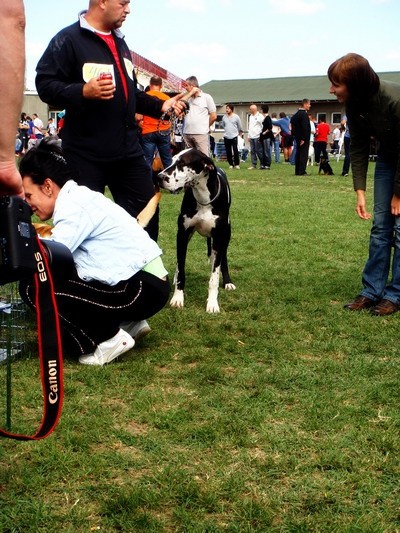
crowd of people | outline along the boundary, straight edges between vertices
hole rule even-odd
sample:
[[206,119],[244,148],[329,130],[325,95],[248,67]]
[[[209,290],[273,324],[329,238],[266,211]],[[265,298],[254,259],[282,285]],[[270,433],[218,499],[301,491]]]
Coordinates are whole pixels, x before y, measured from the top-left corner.
[[[40,220],[54,219],[51,238],[64,245],[72,256],[74,266],[69,275],[55,281],[55,291],[65,343],[83,364],[103,365],[131,349],[138,338],[151,330],[145,320],[165,306],[169,291],[169,281],[157,243],[158,217],[157,211],[144,230],[135,218],[154,195],[151,166],[156,149],[165,165],[170,163],[171,150],[166,149],[172,121],[176,143],[210,153],[210,130],[217,117],[215,104],[211,96],[202,92],[195,76],[187,78],[187,93],[168,97],[161,90],[160,80],[153,76],[148,92],[138,88],[130,53],[120,29],[130,10],[128,0],[92,1],[76,23],[60,31],[50,42],[37,66],[36,86],[41,100],[63,110],[62,148],[54,140],[57,128],[50,119],[46,129],[38,116],[21,113],[18,134],[22,148],[19,174],[15,161],[15,127],[21,107],[24,71],[24,10],[22,0],[0,5],[0,59],[3,126],[0,130],[0,194],[15,194],[24,197]],[[371,135],[380,143],[375,170],[374,213],[368,257],[362,276],[363,290],[346,308],[352,311],[368,309],[377,317],[400,311],[400,175],[398,133],[400,114],[400,85],[380,80],[364,57],[349,53],[329,66],[330,91],[347,109],[341,125],[333,131],[332,151],[337,152],[342,135],[346,155],[342,173],[347,176],[351,159],[357,215],[366,220],[372,218],[366,207],[366,179]],[[309,112],[312,103],[305,98],[299,110],[290,118],[283,113],[269,115],[269,106],[250,105],[248,131],[252,169],[270,169],[275,151],[275,162],[279,164],[281,149],[285,162],[294,162],[296,175],[304,175],[311,143],[315,152],[315,162],[326,156],[330,130],[322,116],[316,124]],[[240,168],[245,148],[242,124],[230,102],[223,120],[225,149],[230,168]],[[20,292],[28,304],[34,307],[32,283],[25,282]],[[114,201],[103,196],[107,185]],[[37,143],[28,151],[31,134]]]
[[[244,131],[240,117],[234,112],[235,106],[231,103],[225,104],[225,113],[219,123],[220,127],[223,131],[222,138],[223,150],[218,146],[213,150],[211,143],[211,149],[212,155],[221,158],[226,157],[230,169],[240,169],[240,163],[246,163],[249,153],[251,165],[247,170],[270,170],[272,162],[281,163],[281,154],[284,162],[295,166],[295,175],[307,175],[306,164],[319,164],[322,159],[329,160],[329,156],[340,155],[344,147],[345,159],[342,175],[348,176],[350,165],[349,142],[349,131],[346,127],[346,117],[331,130],[322,114],[317,121],[310,112],[311,103],[309,99],[304,99],[300,108],[291,118],[284,112],[269,114],[269,107],[266,103],[259,106],[253,103],[249,107],[247,131]],[[301,131],[298,118],[302,124]]]

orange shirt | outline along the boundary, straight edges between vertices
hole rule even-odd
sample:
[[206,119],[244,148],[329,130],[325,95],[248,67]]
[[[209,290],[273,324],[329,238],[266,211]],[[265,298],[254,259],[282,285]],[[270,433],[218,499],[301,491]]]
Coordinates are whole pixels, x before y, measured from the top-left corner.
[[[143,116],[142,127],[142,135],[159,131],[167,131],[170,127],[170,122],[171,121],[167,120],[160,122],[160,120],[147,116]],[[161,100],[168,100],[170,97],[164,93],[155,90],[153,91],[148,91],[147,94],[156,97]]]

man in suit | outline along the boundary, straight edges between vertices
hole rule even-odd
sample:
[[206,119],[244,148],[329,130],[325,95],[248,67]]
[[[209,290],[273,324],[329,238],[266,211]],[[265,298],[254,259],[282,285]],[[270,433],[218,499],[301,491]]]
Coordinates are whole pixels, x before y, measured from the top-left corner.
[[293,116],[291,119],[291,130],[296,142],[295,169],[295,175],[307,175],[306,170],[309,149],[311,130],[310,121],[308,116],[308,112],[311,107],[310,99],[302,99],[302,105],[299,109]]

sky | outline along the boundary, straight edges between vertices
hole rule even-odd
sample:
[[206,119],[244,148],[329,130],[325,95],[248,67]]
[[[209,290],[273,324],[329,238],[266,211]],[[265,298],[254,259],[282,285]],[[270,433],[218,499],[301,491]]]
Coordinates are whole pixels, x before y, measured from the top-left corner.
[[[349,52],[356,52],[366,57],[376,72],[400,71],[400,0],[146,0],[131,0],[130,6],[131,12],[121,29],[125,36],[129,48],[181,78],[196,75],[200,85],[212,80],[247,79],[323,75],[334,60]],[[87,8],[89,0],[25,0],[26,24],[26,53],[27,57],[26,88],[34,89],[35,67],[51,38],[60,30],[76,21],[80,11]]]

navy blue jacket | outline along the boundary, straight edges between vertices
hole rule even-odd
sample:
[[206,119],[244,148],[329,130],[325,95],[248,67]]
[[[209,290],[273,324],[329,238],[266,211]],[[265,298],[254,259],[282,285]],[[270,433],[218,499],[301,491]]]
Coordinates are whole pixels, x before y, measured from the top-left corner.
[[[132,63],[131,53],[121,33],[117,30],[113,33],[121,63],[128,84],[128,100],[126,100],[119,72],[112,54],[105,42],[92,31],[81,26],[79,21],[60,31],[50,42],[37,66],[36,87],[41,100],[56,108],[66,110],[62,141],[64,148],[82,155],[89,159],[112,161],[139,156],[143,154],[139,141],[138,128],[135,118],[135,112],[158,118],[161,114],[162,101],[150,96],[138,89],[136,77],[133,68],[129,68]],[[111,100],[93,100],[83,98],[83,66],[91,64],[100,65],[114,65],[116,92]]]
[[300,109],[291,117],[292,134],[297,142],[303,141],[306,142],[310,142],[311,128],[309,117],[307,111],[304,109]]

